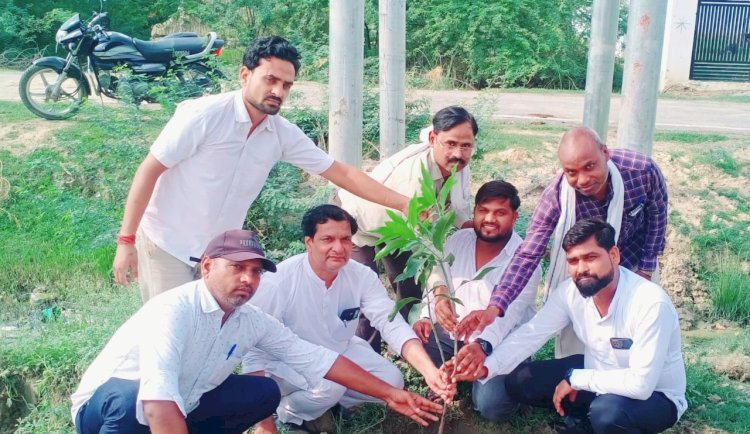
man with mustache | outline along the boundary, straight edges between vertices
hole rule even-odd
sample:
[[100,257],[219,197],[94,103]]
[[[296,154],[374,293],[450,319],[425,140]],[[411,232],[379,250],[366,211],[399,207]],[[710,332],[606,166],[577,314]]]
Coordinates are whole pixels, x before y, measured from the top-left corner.
[[[458,321],[471,311],[484,308],[488,303],[494,282],[501,276],[523,239],[513,230],[521,202],[516,188],[506,181],[496,180],[485,183],[476,193],[472,228],[461,229],[449,237],[445,244],[445,253],[454,255],[455,260],[446,271],[455,291],[454,296],[462,302],[455,304],[455,313],[450,299],[436,295],[445,293],[447,287],[441,272],[437,267],[428,280],[428,288],[435,293],[429,297],[430,303],[424,305],[421,315],[422,319],[414,323],[413,328],[422,340],[429,355],[436,365],[443,365],[439,345],[446,361],[454,356],[453,338],[448,334],[453,334]],[[504,376],[497,376],[485,384],[474,382],[472,386],[472,398],[474,407],[484,418],[497,422],[504,421],[518,410],[518,403],[509,399],[505,391]],[[541,275],[539,267],[522,292],[510,306],[506,315],[496,320],[498,327],[490,329],[500,334],[499,339],[530,319],[535,313],[536,296]],[[487,356],[493,352],[492,346],[487,341],[476,339]],[[484,270],[490,270],[481,279],[472,280]],[[434,330],[428,317],[439,322]]]
[[390,407],[424,425],[438,418],[431,413],[440,411],[440,406],[414,394],[394,387],[374,377],[346,358],[328,349],[304,341],[272,318],[246,303],[255,293],[264,270],[275,273],[276,265],[267,259],[254,233],[243,230],[231,230],[219,235],[209,242],[201,260],[202,279],[187,283],[151,299],[121,326],[85,372],[79,386],[73,395],[71,411],[77,434],[242,433],[256,422],[271,415],[279,402],[279,387],[269,378],[233,374],[246,352],[255,348],[276,356],[307,382],[316,383],[325,379],[387,402]]
[[195,272],[191,257],[199,255],[213,236],[225,230],[242,226],[249,207],[258,195],[270,171],[278,161],[285,161],[313,174],[318,174],[366,201],[370,201],[402,211],[408,206],[408,199],[375,181],[358,169],[334,160],[318,147],[295,125],[277,114],[287,97],[300,67],[300,54],[289,42],[275,35],[253,40],[247,47],[239,73],[241,90],[186,101],[182,103],[154,143],[135,174],[126,203],[113,266],[116,282],[125,285],[132,279],[138,279],[143,300],[193,279]]
[[[388,296],[376,273],[364,265],[349,260],[352,248],[352,235],[357,232],[357,223],[346,211],[334,205],[327,204],[312,208],[305,213],[302,222],[306,252],[281,262],[276,273],[264,279],[252,303],[281,322],[303,339],[342,354],[373,375],[396,388],[403,388],[404,380],[398,368],[370,348],[367,342],[355,336],[360,313],[366,314],[391,348],[423,375],[427,384],[436,394],[449,401],[455,390],[440,376],[440,372],[427,355],[420,341],[406,322],[398,315],[392,322],[387,318],[396,305]],[[338,403],[347,408],[366,402],[381,402],[376,398],[372,398],[327,380],[309,385],[285,363],[283,358],[252,351],[245,358],[243,365],[244,372],[270,375],[279,385],[282,397],[276,412],[279,420],[292,432],[321,432],[333,430],[331,413],[326,411]],[[272,420],[268,419],[256,429],[256,433],[273,433],[277,430]]]
[[[560,140],[558,151],[562,172],[543,192],[532,217],[523,243],[516,252],[512,261],[494,289],[488,308],[471,312],[458,326],[458,335],[462,337],[475,331],[481,331],[497,317],[503,315],[511,302],[521,291],[544,255],[548,242],[552,239],[549,268],[547,274],[544,299],[566,277],[564,252],[561,246],[562,237],[578,219],[599,218],[612,224],[616,231],[615,240],[620,249],[623,266],[649,280],[657,267],[657,259],[664,251],[668,200],[666,183],[658,166],[650,157],[627,149],[609,149],[592,129],[579,126],[566,132]],[[556,357],[582,353],[582,346],[570,329],[564,329],[556,342]]]
[[[412,145],[381,162],[371,171],[370,176],[388,187],[409,198],[420,193],[421,168],[425,166],[438,192],[455,167],[457,181],[449,196],[450,207],[457,213],[456,222],[458,226],[471,219],[470,178],[469,163],[474,150],[478,126],[473,116],[462,107],[450,106],[440,110],[433,116],[432,127],[422,131],[422,143]],[[352,259],[368,266],[378,272],[374,257],[376,253],[374,246],[379,236],[372,232],[383,225],[389,218],[384,207],[363,200],[345,191],[339,190],[340,205],[356,219],[360,230],[353,237],[354,247]],[[421,287],[411,278],[396,283],[395,278],[403,272],[409,256],[403,253],[386,255],[382,260],[382,264],[399,300],[408,297],[421,298]],[[373,348],[380,349],[379,340],[364,319],[357,336],[372,340]],[[402,307],[401,313],[406,320],[413,303]]]
[[[661,432],[674,425],[687,408],[685,367],[681,351],[680,325],[676,311],[669,297],[661,287],[620,265],[621,258],[620,249],[615,243],[615,230],[610,224],[596,219],[580,220],[568,231],[562,242],[570,279],[565,280],[550,296],[543,308],[528,322],[506,337],[488,358],[476,343],[463,347],[454,362],[446,363],[446,370],[456,369],[456,380],[487,381],[498,375],[508,374],[505,383],[509,396],[515,400],[529,405],[554,408],[562,417],[568,429],[585,429],[586,417],[596,433],[614,433]],[[520,363],[536,352],[548,339],[569,324],[584,345],[583,355],[575,355],[559,359]],[[492,335],[486,332],[496,325],[492,324],[480,337],[493,341]]]

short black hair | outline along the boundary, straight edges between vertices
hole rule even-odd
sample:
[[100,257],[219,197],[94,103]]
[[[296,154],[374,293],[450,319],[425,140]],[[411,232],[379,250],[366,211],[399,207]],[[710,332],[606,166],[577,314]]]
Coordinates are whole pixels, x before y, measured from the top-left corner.
[[275,57],[289,62],[293,64],[296,76],[301,66],[300,61],[300,55],[296,48],[287,40],[278,36],[269,36],[256,39],[246,47],[243,58],[243,65],[249,69],[252,70],[260,64],[261,59],[267,59],[271,57]]
[[615,230],[613,226],[606,222],[600,219],[593,218],[577,221],[565,235],[562,242],[563,249],[567,251],[572,247],[587,241],[590,237],[594,236],[598,246],[610,251],[615,244]]
[[305,212],[301,223],[304,236],[314,237],[318,224],[323,224],[329,220],[340,221],[348,221],[350,225],[352,236],[356,233],[358,229],[357,221],[345,210],[335,205],[329,204],[323,204],[312,208]]
[[449,130],[458,125],[468,122],[472,128],[474,136],[476,136],[478,132],[478,125],[473,115],[463,108],[459,106],[449,106],[438,111],[434,116],[432,121],[433,129],[435,133]]
[[508,182],[503,180],[492,180],[482,185],[479,189],[475,197],[475,207],[488,200],[496,198],[504,198],[509,200],[511,207],[514,211],[518,210],[521,204],[521,200],[518,194],[518,191],[515,186]]

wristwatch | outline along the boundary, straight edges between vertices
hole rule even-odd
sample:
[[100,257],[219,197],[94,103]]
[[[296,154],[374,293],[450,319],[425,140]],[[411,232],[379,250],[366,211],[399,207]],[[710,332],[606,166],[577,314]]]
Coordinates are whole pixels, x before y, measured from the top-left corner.
[[572,387],[571,377],[573,373],[574,369],[575,368],[569,368],[566,372],[564,379],[568,382],[568,384]]
[[480,338],[476,338],[474,342],[478,344],[486,356],[490,356],[493,350],[492,344],[483,339]]

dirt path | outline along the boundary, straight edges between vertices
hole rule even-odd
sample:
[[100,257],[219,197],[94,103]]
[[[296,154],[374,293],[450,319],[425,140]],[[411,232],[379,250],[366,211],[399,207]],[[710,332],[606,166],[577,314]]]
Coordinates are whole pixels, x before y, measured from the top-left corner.
[[[548,123],[578,124],[582,122],[584,98],[583,93],[526,91],[489,89],[480,91],[462,90],[410,90],[407,97],[411,100],[427,99],[432,113],[443,107],[454,104],[463,105],[475,111],[480,111],[494,118],[527,122],[543,120]],[[750,134],[750,104],[733,102],[689,99],[667,99],[661,98],[657,108],[657,130],[687,130],[710,131],[729,133]],[[299,95],[293,100],[301,104],[320,107],[328,96],[325,85],[312,82],[297,82],[292,92]],[[18,101],[18,83],[21,73],[17,71],[0,70],[0,100]],[[613,97],[609,124],[616,128],[619,110],[620,97]]]

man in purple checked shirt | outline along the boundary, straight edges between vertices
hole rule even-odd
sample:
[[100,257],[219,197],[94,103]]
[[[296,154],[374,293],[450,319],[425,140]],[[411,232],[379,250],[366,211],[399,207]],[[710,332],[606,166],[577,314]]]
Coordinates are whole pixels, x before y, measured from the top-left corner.
[[[472,312],[463,319],[456,330],[459,339],[468,336],[475,330],[481,331],[497,317],[503,315],[509,305],[524,287],[545,253],[545,249],[553,234],[563,234],[577,220],[596,218],[611,222],[618,230],[618,244],[622,258],[621,265],[650,280],[657,267],[657,257],[664,252],[667,218],[667,188],[661,171],[650,157],[630,150],[622,149],[608,149],[593,129],[578,126],[565,133],[559,143],[558,155],[563,170],[544,191],[534,212],[525,237],[500,281],[494,288],[488,308]],[[566,269],[564,261],[556,265],[555,258],[559,241],[552,246],[550,274],[555,277],[554,269]],[[545,294],[567,277],[563,271],[556,280],[548,281]],[[570,348],[561,350],[558,344],[555,355],[574,354],[580,349],[574,345]]]

